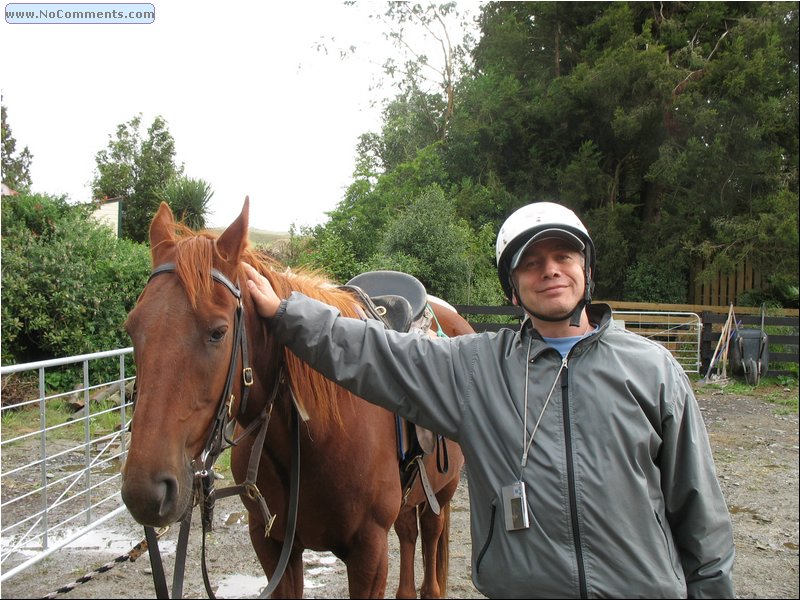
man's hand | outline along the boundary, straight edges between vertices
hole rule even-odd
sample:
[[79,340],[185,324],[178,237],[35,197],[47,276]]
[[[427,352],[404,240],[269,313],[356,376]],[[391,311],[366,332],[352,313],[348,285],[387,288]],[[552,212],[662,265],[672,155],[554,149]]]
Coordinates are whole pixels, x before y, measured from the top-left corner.
[[275,315],[279,307],[281,300],[274,291],[268,280],[249,264],[243,263],[247,277],[247,286],[256,307],[258,313],[261,317],[270,318]]

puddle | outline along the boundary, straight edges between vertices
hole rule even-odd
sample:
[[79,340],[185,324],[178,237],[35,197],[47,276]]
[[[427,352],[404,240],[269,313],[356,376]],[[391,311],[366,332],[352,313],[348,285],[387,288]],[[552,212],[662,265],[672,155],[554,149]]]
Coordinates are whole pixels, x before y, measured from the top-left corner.
[[[220,597],[236,597],[241,598],[258,596],[267,583],[266,576],[255,576],[240,574],[235,574],[221,578],[216,593]],[[309,589],[317,588],[327,585],[327,581],[320,581],[325,575],[336,572],[335,565],[338,559],[332,554],[328,552],[318,552],[306,550],[303,558],[305,569],[304,588]]]
[[[66,547],[72,550],[88,552],[109,552],[121,554],[127,554],[144,536],[143,530],[134,534],[127,534],[101,527],[97,527],[85,533],[78,538],[69,543]],[[37,538],[26,541],[14,550],[26,559],[42,552],[40,540]],[[48,547],[55,546],[76,533],[78,529],[71,529],[64,532],[51,532],[48,538]],[[177,541],[161,539],[159,545],[162,552],[175,552]],[[0,542],[3,548],[4,553],[16,543],[15,539],[3,538]]]
[[225,525],[231,525],[244,524],[248,523],[248,513],[245,511],[236,512],[230,513],[224,516],[223,521]]
[[240,598],[258,596],[263,588],[267,585],[267,580],[265,576],[253,576],[238,574],[227,576],[220,580],[216,593],[217,597],[230,598]]
[[304,586],[307,589],[319,588],[328,583],[327,578],[324,576],[337,572],[335,566],[338,560],[331,552],[318,552],[306,550],[303,557],[305,569]]

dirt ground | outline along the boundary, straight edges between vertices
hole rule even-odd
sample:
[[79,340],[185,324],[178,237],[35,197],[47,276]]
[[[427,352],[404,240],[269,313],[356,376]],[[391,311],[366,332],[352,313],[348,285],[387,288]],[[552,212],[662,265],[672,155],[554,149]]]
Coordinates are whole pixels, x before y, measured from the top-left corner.
[[[786,388],[761,384],[750,396],[712,386],[698,387],[698,398],[712,442],[718,473],[732,515],[737,553],[734,575],[737,598],[798,598],[798,412],[787,413],[780,405],[766,400],[797,395],[797,386]],[[68,597],[83,598],[155,598],[147,555],[134,562],[125,561],[60,595],[55,590],[127,553],[142,537],[142,529],[126,516],[109,523],[104,535],[87,540],[81,539],[5,582],[0,591],[2,598]],[[226,499],[217,505],[215,530],[208,538],[207,551],[210,576],[217,597],[256,597],[266,581],[249,544],[244,515],[236,499]],[[471,584],[467,489],[469,484],[464,478],[453,504],[449,598],[483,598]],[[343,565],[330,554],[306,553],[306,598],[347,598],[346,574]],[[185,598],[206,598],[199,566],[199,537],[194,527],[184,589]],[[385,596],[394,598],[399,560],[395,535],[390,533],[390,573]],[[169,575],[177,532],[175,527],[163,537],[162,548]]]

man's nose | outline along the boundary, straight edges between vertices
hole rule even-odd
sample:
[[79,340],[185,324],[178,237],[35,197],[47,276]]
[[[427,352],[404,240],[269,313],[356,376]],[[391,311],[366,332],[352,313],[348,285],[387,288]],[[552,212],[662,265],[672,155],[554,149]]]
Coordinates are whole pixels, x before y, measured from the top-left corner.
[[549,277],[560,276],[560,267],[557,261],[553,259],[545,259],[543,269],[543,273],[545,277]]

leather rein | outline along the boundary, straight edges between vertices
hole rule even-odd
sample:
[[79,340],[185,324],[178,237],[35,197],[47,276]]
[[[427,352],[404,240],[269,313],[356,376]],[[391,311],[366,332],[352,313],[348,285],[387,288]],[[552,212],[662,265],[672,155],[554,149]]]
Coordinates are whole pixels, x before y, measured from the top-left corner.
[[[227,379],[211,430],[199,459],[193,459],[195,501],[181,519],[172,586],[172,598],[181,598],[191,516],[195,505],[200,505],[202,529],[201,565],[204,584],[209,598],[215,598],[209,581],[205,557],[205,535],[212,528],[215,499],[236,495],[245,495],[259,505],[265,524],[265,537],[269,536],[275,520],[256,484],[260,459],[274,402],[284,381],[283,371],[280,372],[268,401],[258,417],[246,427],[237,439],[231,440],[236,423],[232,413],[235,396],[233,392],[239,355],[242,360],[242,394],[238,413],[243,416],[253,381],[253,372],[250,362],[241,289],[217,269],[212,269],[210,275],[214,281],[221,284],[231,292],[237,301],[232,352]],[[260,598],[269,598],[280,581],[287,565],[293,544],[297,518],[299,491],[299,416],[292,409],[292,464],[286,533],[279,562]],[[258,428],[258,433],[252,448],[245,480],[242,484],[227,487],[218,491],[214,487],[215,476],[213,466],[224,450],[235,445]],[[144,526],[151,563],[157,598],[170,598],[158,545],[158,535],[153,527]],[[163,263],[151,272],[148,282],[158,275],[177,272],[175,263]]]

